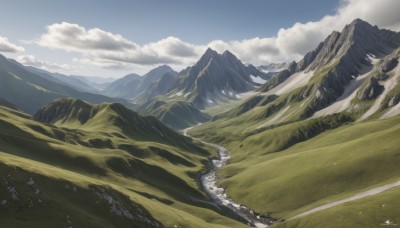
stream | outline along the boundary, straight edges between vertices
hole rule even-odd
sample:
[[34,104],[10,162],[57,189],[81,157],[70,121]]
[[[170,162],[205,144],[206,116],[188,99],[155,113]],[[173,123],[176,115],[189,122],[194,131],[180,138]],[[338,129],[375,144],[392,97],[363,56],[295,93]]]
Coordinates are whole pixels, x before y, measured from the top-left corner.
[[[227,196],[226,191],[223,187],[218,187],[218,178],[216,174],[217,170],[226,164],[230,158],[230,154],[228,150],[221,146],[214,144],[203,142],[204,143],[212,146],[218,149],[219,159],[212,160],[213,168],[209,172],[205,174],[201,177],[201,181],[204,189],[213,200],[215,204],[227,207],[230,209],[243,219],[248,222],[248,224],[254,227],[260,228],[264,228],[277,222],[275,219],[261,216],[254,212],[250,209],[242,205],[235,202]],[[184,135],[190,137],[186,132],[191,128],[188,128],[182,131]]]

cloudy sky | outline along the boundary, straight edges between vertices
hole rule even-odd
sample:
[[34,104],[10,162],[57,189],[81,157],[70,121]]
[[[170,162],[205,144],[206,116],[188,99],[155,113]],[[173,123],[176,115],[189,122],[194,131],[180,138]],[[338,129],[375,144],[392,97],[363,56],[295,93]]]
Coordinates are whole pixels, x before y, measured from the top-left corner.
[[195,63],[208,46],[219,52],[229,50],[239,57],[244,63],[259,65],[269,62],[286,62],[299,59],[307,52],[313,49],[328,35],[334,30],[339,31],[355,18],[360,18],[380,27],[400,31],[400,0],[226,0],[103,0],[53,0],[20,0],[3,2],[0,11],[0,53],[27,65],[31,65],[51,71],[67,74],[109,77],[120,77],[133,72],[142,74],[159,65],[167,64],[178,70]]

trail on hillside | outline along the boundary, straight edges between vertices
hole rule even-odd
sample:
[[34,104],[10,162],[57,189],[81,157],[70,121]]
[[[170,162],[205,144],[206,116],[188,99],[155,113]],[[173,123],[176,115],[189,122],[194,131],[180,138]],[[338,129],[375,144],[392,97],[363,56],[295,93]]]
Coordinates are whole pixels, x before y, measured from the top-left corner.
[[350,197],[323,205],[310,210],[304,212],[293,217],[288,220],[290,220],[306,216],[307,215],[320,211],[348,202],[360,199],[378,194],[390,189],[400,186],[400,181],[397,181],[397,182],[389,184],[375,188],[369,190]]

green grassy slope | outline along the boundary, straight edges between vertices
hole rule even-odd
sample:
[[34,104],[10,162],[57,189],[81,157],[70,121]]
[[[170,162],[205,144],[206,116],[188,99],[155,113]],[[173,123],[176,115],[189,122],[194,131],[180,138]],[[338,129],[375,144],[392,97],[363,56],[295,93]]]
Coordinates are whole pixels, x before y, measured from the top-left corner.
[[165,124],[175,129],[182,129],[187,128],[196,124],[205,122],[211,119],[211,117],[203,113],[191,104],[187,102],[183,101],[177,101],[175,102],[169,102],[162,105],[157,108],[148,114],[154,116]]
[[400,219],[399,213],[400,207],[400,201],[398,200],[400,196],[400,188],[395,188],[379,194],[355,201],[346,203],[332,208],[309,215],[303,218],[288,221],[272,226],[275,228],[316,227],[337,228],[335,227],[352,228],[360,227],[365,228],[382,227],[389,226],[384,222],[388,221],[394,225],[391,226],[398,226]]
[[[243,224],[219,214],[218,209],[210,204],[198,181],[200,175],[208,163],[207,156],[211,155],[205,145],[196,145],[188,139],[166,128],[162,129],[166,140],[159,136],[159,140],[150,140],[157,135],[144,131],[140,132],[147,135],[137,140],[129,134],[120,130],[121,125],[110,129],[112,121],[107,125],[106,111],[109,118],[121,111],[117,105],[116,109],[100,109],[101,115],[89,121],[99,118],[96,127],[103,123],[108,127],[94,129],[91,125],[79,124],[70,118],[71,129],[67,123],[53,125],[36,122],[27,114],[0,107],[0,164],[5,173],[11,172],[10,181],[14,181],[21,200],[13,200],[12,195],[8,194],[6,207],[0,205],[1,219],[9,226],[21,227],[29,224],[39,227],[45,225],[65,226],[68,214],[71,222],[77,226],[89,227],[101,224],[106,227],[123,227],[135,224],[140,227],[148,220],[169,227],[239,227]],[[37,196],[25,185],[31,176],[40,188],[41,193]],[[121,211],[127,210],[136,216],[132,219],[111,212],[114,206]],[[33,208],[29,207],[30,198],[34,201],[41,199],[45,204],[35,204]],[[123,209],[109,202],[109,194]],[[71,191],[71,186],[75,186],[77,191],[83,194],[75,194],[75,190]],[[126,117],[120,117],[126,121],[134,121]],[[2,185],[0,191],[8,191]],[[172,140],[176,140],[176,145],[172,145]]]
[[[400,134],[400,116],[385,120],[375,120],[354,124],[345,124],[349,119],[339,116],[301,121],[279,126],[275,126],[268,130],[253,134],[247,130],[247,135],[242,133],[235,134],[235,130],[224,131],[219,135],[213,134],[210,126],[202,126],[194,128],[190,133],[194,136],[221,143],[231,150],[232,154],[231,163],[222,168],[218,174],[222,177],[221,185],[228,189],[228,195],[239,202],[263,214],[283,218],[288,218],[311,208],[335,199],[340,199],[350,194],[354,194],[375,185],[380,185],[392,180],[400,179],[397,166],[400,160],[400,146],[397,141]],[[336,129],[326,130],[330,128]]]

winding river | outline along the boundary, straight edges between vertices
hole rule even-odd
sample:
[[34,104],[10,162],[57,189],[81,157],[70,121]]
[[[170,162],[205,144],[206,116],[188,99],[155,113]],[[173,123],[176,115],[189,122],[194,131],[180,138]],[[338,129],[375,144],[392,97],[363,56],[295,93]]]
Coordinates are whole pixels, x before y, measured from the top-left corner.
[[[218,149],[219,159],[212,159],[213,167],[208,173],[204,174],[201,178],[202,185],[205,190],[214,201],[218,205],[224,206],[229,208],[238,215],[246,221],[247,221],[249,225],[259,228],[264,228],[277,222],[276,220],[259,215],[254,212],[250,209],[240,204],[236,203],[231,199],[227,195],[225,189],[218,186],[218,179],[216,173],[218,169],[225,165],[230,158],[230,154],[228,150],[221,146],[214,144],[203,142],[204,143],[212,146]],[[186,132],[191,128],[188,128],[182,131],[184,135],[190,137]]]

